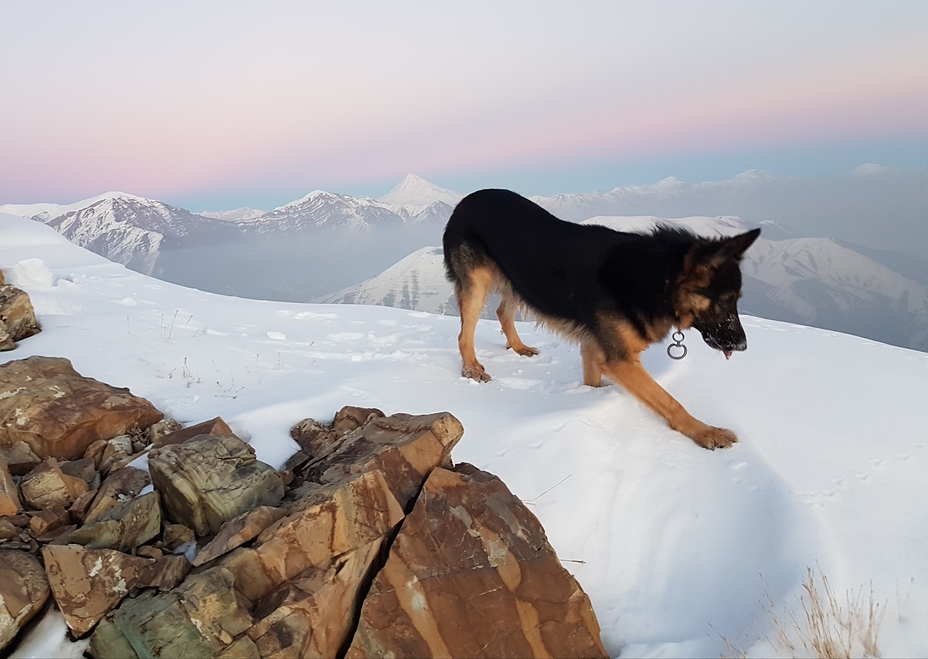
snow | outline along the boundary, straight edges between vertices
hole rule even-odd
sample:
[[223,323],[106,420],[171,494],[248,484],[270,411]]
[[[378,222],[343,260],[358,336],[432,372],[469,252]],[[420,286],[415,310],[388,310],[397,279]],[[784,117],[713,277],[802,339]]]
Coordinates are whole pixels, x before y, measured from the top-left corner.
[[464,195],[436,185],[414,174],[409,174],[385,195],[377,200],[393,206],[426,207],[436,202],[441,202],[453,207],[462,199]]
[[[42,224],[0,214],[0,266],[30,294],[44,330],[0,357],[3,362],[35,355],[67,356],[80,373],[133,391],[186,425],[221,415],[265,462],[279,467],[295,448],[288,429],[306,416],[328,421],[342,405],[376,406],[387,413],[451,411],[464,423],[465,435],[452,456],[499,475],[541,520],[558,555],[591,597],[609,652],[629,656],[715,656],[728,651],[724,639],[758,657],[771,655],[766,600],[801,617],[798,601],[807,566],[826,576],[835,591],[870,589],[886,611],[879,639],[883,657],[928,655],[928,478],[927,355],[845,335],[745,316],[749,350],[727,361],[688,331],[689,357],[673,363],[657,345],[642,356],[647,369],[699,419],[735,430],[742,442],[727,450],[705,451],[672,430],[619,387],[585,388],[577,348],[530,324],[518,323],[519,332],[542,353],[529,360],[506,350],[496,322],[480,321],[476,336],[477,354],[495,380],[483,385],[459,377],[458,318],[375,306],[293,304],[222,297],[154,280],[76,247]],[[54,618],[11,656],[74,656]]]

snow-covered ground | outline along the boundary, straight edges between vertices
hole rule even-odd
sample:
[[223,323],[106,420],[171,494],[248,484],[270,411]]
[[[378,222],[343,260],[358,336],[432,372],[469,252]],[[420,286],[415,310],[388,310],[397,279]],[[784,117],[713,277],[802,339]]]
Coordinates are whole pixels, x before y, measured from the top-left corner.
[[[827,576],[834,591],[870,589],[885,612],[879,642],[883,656],[928,656],[928,355],[835,333],[749,317],[744,318],[750,349],[728,361],[687,332],[688,358],[674,363],[658,345],[643,355],[649,371],[699,419],[735,430],[742,443],[713,453],[699,448],[614,385],[595,390],[581,385],[579,350],[531,324],[519,324],[525,341],[542,352],[529,360],[506,350],[496,322],[481,321],[477,331],[478,356],[495,379],[486,385],[461,378],[456,342],[458,318],[383,307],[295,304],[237,299],[187,289],[140,275],[74,246],[43,224],[0,214],[0,265],[8,280],[29,292],[44,330],[0,357],[3,362],[36,354],[68,357],[79,372],[148,398],[167,415],[187,424],[221,416],[256,449],[259,458],[278,467],[295,449],[288,428],[306,416],[327,421],[343,405],[375,406],[388,413],[450,411],[464,423],[465,435],[452,456],[497,474],[537,513],[561,559],[591,596],[609,652],[631,656],[714,656],[730,651],[724,639],[754,655],[770,656],[768,602],[801,615],[798,599],[808,566]],[[46,644],[30,651],[34,657],[60,653],[60,627],[53,627]]]

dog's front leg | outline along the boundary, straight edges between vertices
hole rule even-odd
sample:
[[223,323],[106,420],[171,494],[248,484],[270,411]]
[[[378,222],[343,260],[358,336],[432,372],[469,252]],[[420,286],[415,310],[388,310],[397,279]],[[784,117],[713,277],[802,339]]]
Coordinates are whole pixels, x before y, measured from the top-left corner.
[[637,356],[624,360],[613,360],[605,363],[603,369],[606,375],[621,385],[639,400],[667,420],[670,426],[693,440],[697,444],[707,449],[724,448],[739,440],[730,430],[709,426],[690,415],[685,408],[651,377],[641,364]]

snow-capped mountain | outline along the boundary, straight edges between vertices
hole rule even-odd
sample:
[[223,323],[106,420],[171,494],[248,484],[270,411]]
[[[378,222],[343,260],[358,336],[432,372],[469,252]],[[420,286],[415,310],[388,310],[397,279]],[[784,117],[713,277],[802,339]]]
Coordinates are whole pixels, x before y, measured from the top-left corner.
[[[742,267],[745,281],[741,310],[749,314],[854,334],[905,347],[928,351],[928,287],[906,278],[872,259],[823,238],[767,239],[763,234],[746,254]],[[375,277],[317,300],[323,302],[383,305],[433,313],[458,314],[452,287],[445,279],[441,247],[428,247],[417,251]],[[691,217],[668,220],[650,216],[596,217],[585,221],[624,231],[646,231],[660,222],[678,225],[705,236],[733,235],[750,229],[751,225],[734,216],[710,217]],[[483,310],[483,317],[492,319],[495,307],[492,299]],[[786,229],[765,223],[764,229],[774,229],[771,234],[786,233]]]
[[107,258],[145,274],[152,274],[163,249],[201,244],[236,237],[238,230],[217,220],[207,218],[162,202],[122,192],[109,192],[98,196],[68,205],[40,204],[4,205],[3,211],[45,223],[76,244]]
[[197,214],[206,217],[231,222],[254,219],[266,213],[266,211],[248,207],[244,207],[230,210],[216,211],[202,211]]
[[438,186],[414,174],[409,174],[398,184],[378,200],[392,208],[409,223],[432,222],[446,222],[457,203],[463,198],[462,194]]
[[288,203],[251,220],[240,222],[241,226],[261,233],[310,229],[345,229],[353,231],[368,231],[376,227],[381,228],[402,225],[404,219],[388,206],[370,198],[364,197],[356,197],[316,190],[300,199]]

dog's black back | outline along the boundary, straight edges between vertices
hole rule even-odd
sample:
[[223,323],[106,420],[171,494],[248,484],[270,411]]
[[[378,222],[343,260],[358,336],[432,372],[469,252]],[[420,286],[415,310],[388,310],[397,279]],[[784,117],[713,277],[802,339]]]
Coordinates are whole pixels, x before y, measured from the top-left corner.
[[674,316],[673,301],[668,294],[683,266],[684,258],[698,238],[686,230],[660,227],[650,234],[625,233],[597,225],[581,225],[560,220],[533,202],[507,190],[482,190],[468,196],[460,202],[448,222],[443,239],[446,270],[450,281],[460,285],[468,270],[458,266],[454,255],[465,252],[475,261],[468,266],[495,265],[509,281],[514,291],[528,306],[546,316],[567,320],[592,328],[597,313],[614,312],[626,317],[644,336],[646,327],[661,319]]

